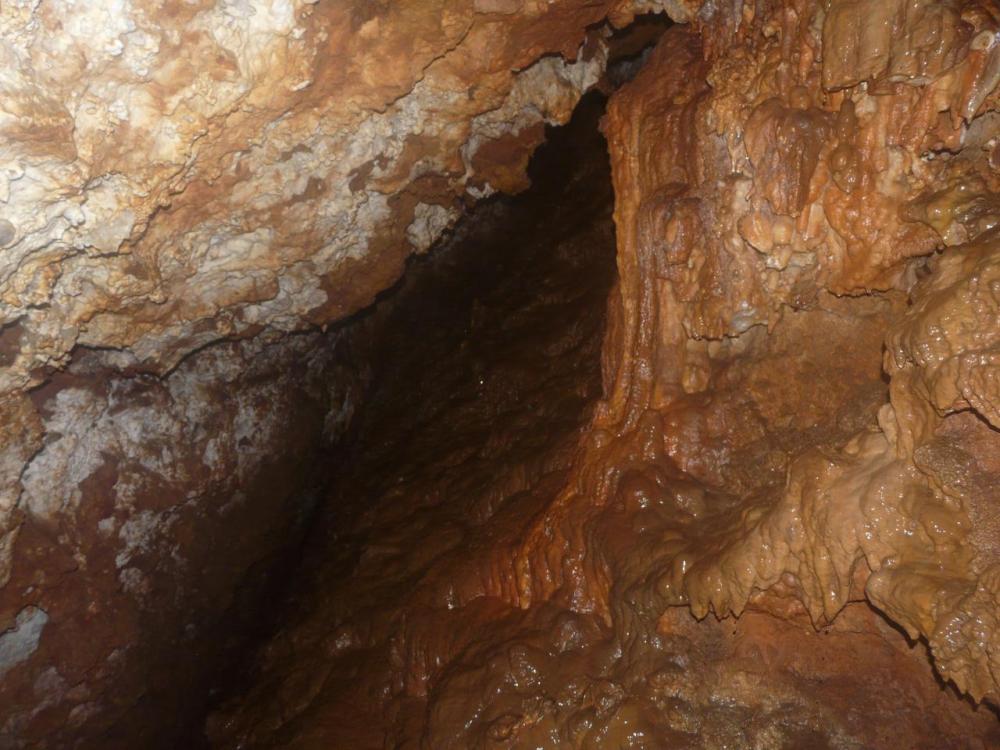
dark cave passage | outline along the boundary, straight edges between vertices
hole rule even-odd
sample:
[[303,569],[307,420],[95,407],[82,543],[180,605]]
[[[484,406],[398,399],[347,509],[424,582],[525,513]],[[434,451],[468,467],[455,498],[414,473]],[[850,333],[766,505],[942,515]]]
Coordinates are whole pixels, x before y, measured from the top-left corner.
[[[346,328],[336,347],[342,364],[364,375],[364,396],[332,464],[333,485],[315,515],[286,597],[271,613],[275,628],[235,688],[229,689],[205,725],[211,747],[477,748],[889,748],[895,740],[877,716],[904,716],[912,734],[960,742],[969,722],[977,736],[998,736],[988,709],[974,711],[934,680],[925,644],[914,644],[864,601],[851,601],[834,622],[816,622],[782,584],[756,594],[738,619],[696,619],[676,596],[674,550],[685,542],[706,550],[727,549],[711,535],[730,532],[759,498],[781,492],[786,465],[796,456],[864,430],[887,395],[877,364],[890,301],[821,299],[815,308],[790,314],[765,338],[760,330],[712,355],[719,370],[714,394],[679,395],[662,428],[651,410],[631,432],[604,439],[610,463],[580,464],[595,441],[595,407],[603,395],[601,362],[607,302],[615,280],[614,198],[605,142],[598,129],[606,100],[595,93],[584,98],[567,128],[552,130],[531,165],[532,188],[515,198],[480,205],[441,248],[412,262],[399,285]],[[850,363],[807,373],[817,387],[804,393],[773,379],[769,369],[808,347],[820,361]],[[583,557],[575,558],[538,522],[570,496],[578,509],[571,521]],[[554,595],[518,607],[519,575],[539,577],[578,564],[551,584]],[[518,568],[526,544],[540,532],[553,557],[527,573]],[[811,334],[845,309],[858,319],[816,343]],[[587,490],[590,480],[610,496],[605,507]],[[573,579],[598,592],[574,598]],[[866,654],[866,671],[853,667],[859,648]]]
[[[347,328],[338,350],[345,367],[360,365],[370,382],[354,422],[335,455],[333,488],[318,509],[286,603],[279,609],[278,630],[249,677],[253,687],[210,722],[210,735],[218,746],[292,741],[302,731],[322,731],[314,740],[335,747],[380,747],[388,725],[365,700],[403,678],[418,694],[439,679],[439,644],[420,644],[420,638],[455,639],[445,650],[455,658],[475,631],[479,617],[494,618],[507,605],[486,599],[464,606],[481,595],[474,573],[488,549],[506,538],[513,544],[563,481],[591,404],[601,395],[600,355],[607,295],[615,277],[613,195],[605,141],[597,129],[606,98],[596,92],[584,98],[567,127],[552,128],[528,169],[533,187],[514,198],[499,198],[479,206],[441,247],[412,262],[401,282]],[[320,730],[306,716],[323,713]],[[424,633],[407,632],[408,618]],[[395,651],[406,638],[408,655]]]

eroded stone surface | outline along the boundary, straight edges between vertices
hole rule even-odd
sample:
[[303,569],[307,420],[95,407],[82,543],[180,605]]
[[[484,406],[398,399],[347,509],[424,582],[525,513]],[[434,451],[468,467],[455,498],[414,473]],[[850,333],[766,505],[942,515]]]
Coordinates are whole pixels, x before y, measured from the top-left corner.
[[400,3],[227,0],[223,2],[153,4],[129,1],[79,8],[71,3],[6,3],[0,16],[5,45],[0,193],[4,260],[0,283],[0,326],[18,322],[21,344],[0,378],[0,393],[40,382],[40,367],[64,365],[74,345],[123,348],[149,370],[169,369],[185,354],[216,339],[250,333],[262,325],[291,330],[354,312],[397,276],[407,251],[423,250],[456,218],[462,198],[514,187],[522,177],[504,160],[494,162],[482,147],[513,140],[526,155],[538,143],[537,123],[565,121],[581,92],[594,84],[604,68],[601,35],[584,31],[604,18],[612,3],[530,2],[497,9],[468,2]]
[[[0,357],[0,398],[19,415],[18,394],[67,364],[75,347],[116,348],[119,365],[163,374],[189,353],[215,341],[271,330],[293,331],[338,319],[366,305],[398,276],[409,252],[426,250],[470,202],[491,192],[523,188],[523,162],[542,137],[538,125],[565,121],[580,95],[602,75],[605,59],[601,30],[586,31],[605,17],[613,3],[531,2],[503,11],[467,3],[324,3],[284,0],[196,4],[124,2],[78,8],[70,3],[5,3],[0,13],[4,45],[3,116],[0,120]],[[0,529],[10,529],[10,511],[21,488],[5,471]],[[4,448],[12,466],[39,447],[33,444]],[[9,423],[28,439],[22,417],[12,416]],[[0,551],[14,543],[4,532]],[[628,3],[616,13],[627,21]]]
[[[986,3],[879,5],[885,23],[870,23],[863,3],[748,5],[731,17],[721,10],[695,27],[670,31],[637,79],[613,99],[607,126],[615,171],[621,293],[612,303],[613,327],[605,353],[611,386],[580,464],[580,481],[559,499],[515,564],[517,586],[504,592],[522,605],[554,596],[613,613],[618,557],[596,550],[579,535],[579,526],[597,525],[614,502],[672,505],[670,531],[644,573],[652,608],[688,604],[697,616],[739,614],[754,593],[782,583],[794,589],[816,623],[831,621],[848,602],[864,594],[912,635],[928,639],[940,674],[977,699],[1000,697],[995,666],[994,544],[974,534],[970,514],[983,521],[995,514],[983,488],[998,452],[993,354],[999,321],[995,283],[998,174],[987,157],[995,140],[968,136],[997,103],[996,8]],[[969,409],[988,425],[976,438],[974,458],[946,423]],[[769,356],[772,360],[765,381],[729,390]],[[783,441],[791,422],[809,417],[818,431]],[[879,385],[882,341],[889,398],[864,396]],[[852,415],[831,409],[853,382]],[[839,332],[853,339],[838,347]]]
[[41,420],[42,446],[28,461],[21,476],[20,532],[11,557],[10,577],[0,594],[0,744],[6,747],[177,747],[185,738],[234,650],[254,629],[261,614],[247,604],[271,583],[266,567],[277,564],[302,531],[318,483],[317,460],[346,427],[360,392],[360,376],[337,368],[336,333],[254,339],[213,347],[186,360],[167,377],[115,374],[102,354],[87,356],[33,395]]
[[[336,334],[289,334],[357,311],[399,275],[405,256],[428,249],[473,200],[525,188],[524,166],[546,123],[561,122],[606,66],[604,19],[623,25],[638,11],[666,11],[678,23],[613,101],[604,127],[612,154],[619,270],[603,352],[605,394],[590,422],[569,421],[525,455],[512,446],[525,418],[488,410],[549,383],[523,362],[479,381],[468,442],[445,447],[444,429],[411,459],[415,474],[392,488],[387,464],[374,466],[379,504],[358,531],[375,530],[354,559],[326,561],[303,590],[317,595],[264,650],[262,680],[209,724],[218,744],[496,746],[757,746],[898,747],[901,736],[878,733],[879,716],[910,715],[908,745],[996,746],[996,718],[936,688],[923,656],[868,610],[865,600],[927,647],[937,673],[974,700],[1000,701],[1000,564],[995,489],[1000,471],[1000,283],[998,105],[1000,11],[992,0],[752,3],[527,1],[274,3],[4,3],[0,123],[0,511],[0,730],[8,745],[132,747],[158,726],[145,718],[195,711],[177,692],[212,669],[205,636],[225,631],[236,579],[275,552],[301,511],[311,444],[344,428],[353,379],[331,365]],[[572,360],[579,337],[547,342],[546,357]],[[441,478],[464,502],[437,518]],[[883,687],[880,694],[857,676],[859,648]],[[437,405],[427,402],[414,428],[433,423]],[[540,284],[540,305],[561,298]],[[176,659],[177,632],[192,658]]]
[[[283,472],[303,469],[347,418],[341,392],[359,378],[337,370],[328,349],[336,340],[313,332],[363,307],[398,277],[408,254],[426,251],[473,202],[493,192],[523,190],[526,159],[543,137],[543,124],[566,121],[581,94],[596,84],[605,70],[608,13],[624,24],[635,10],[630,2],[321,2],[298,0],[151,3],[129,0],[110,3],[17,2],[0,5],[3,71],[0,82],[0,500],[0,633],[10,629],[24,606],[41,606],[51,617],[37,652],[3,679],[0,718],[5,743],[91,741],[146,698],[144,680],[157,669],[151,655],[165,643],[203,643],[206,630],[177,612],[199,598],[216,621],[249,567],[269,557],[309,505],[297,475],[275,491]],[[129,748],[147,741],[156,723],[140,710],[117,740]],[[27,686],[43,672],[66,687],[68,697],[36,702]],[[68,633],[90,633],[79,656]],[[172,680],[168,663],[154,692]],[[254,338],[243,350],[228,342]]]
[[[849,298],[816,288],[807,300],[779,306],[770,327],[750,326],[739,335],[708,342],[687,337],[679,299],[666,315],[655,308],[676,278],[663,256],[704,241],[696,199],[677,185],[652,195],[652,209],[636,212],[637,249],[619,240],[619,265],[638,264],[648,275],[622,276],[609,312],[617,315],[605,341],[605,385],[614,387],[646,349],[622,346],[622,326],[631,319],[636,345],[674,347],[633,370],[638,416],[602,401],[592,422],[567,435],[549,429],[564,381],[588,372],[564,347],[539,346],[546,358],[527,382],[518,366],[536,335],[549,337],[548,328],[520,329],[529,313],[473,304],[469,339],[441,350],[431,302],[402,302],[403,331],[426,330],[432,352],[426,361],[393,338],[391,371],[404,373],[377,391],[356,444],[355,472],[326,509],[328,530],[310,554],[311,579],[298,584],[282,630],[261,651],[251,685],[211,718],[208,729],[216,746],[506,748],[732,747],[805,748],[990,747],[1000,739],[1000,726],[988,707],[974,708],[936,680],[925,643],[915,644],[863,600],[865,595],[889,612],[876,584],[884,556],[908,554],[919,564],[934,552],[943,572],[961,573],[963,528],[911,455],[899,457],[877,422],[891,396],[882,367],[887,333],[906,325],[913,309],[901,289]],[[690,100],[664,84],[667,70],[696,70],[696,37],[684,30],[669,32],[635,84],[614,97],[607,130],[614,146],[619,233],[633,193],[622,190],[622,171],[651,169],[656,177],[677,175],[656,161],[672,140],[647,134],[615,141],[617,127],[685,123],[659,106],[691,111]],[[517,276],[543,291],[529,306],[568,304],[558,278],[544,279],[541,259]],[[992,436],[965,424],[949,433],[979,447],[977,460],[997,459]],[[970,475],[944,434],[934,460]],[[400,408],[409,391],[397,382],[417,383],[424,398],[412,413]],[[681,157],[701,153],[692,130],[680,130],[690,137],[668,153]],[[555,215],[530,235],[565,237]],[[650,117],[617,108],[651,102]],[[947,670],[946,654],[931,640],[938,670]],[[674,78],[671,86],[699,88],[697,80]],[[647,295],[642,309],[628,294],[637,288]],[[537,409],[537,421],[526,420],[521,409]],[[699,287],[691,283],[687,301],[698,299]],[[524,445],[541,448],[526,460]],[[465,395],[483,382],[478,399]]]

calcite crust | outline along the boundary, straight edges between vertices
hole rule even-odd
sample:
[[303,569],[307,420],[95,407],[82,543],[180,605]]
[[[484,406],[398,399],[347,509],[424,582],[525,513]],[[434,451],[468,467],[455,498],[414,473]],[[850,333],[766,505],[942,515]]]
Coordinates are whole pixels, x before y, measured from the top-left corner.
[[[778,584],[795,592],[817,624],[832,621],[848,602],[865,597],[913,636],[927,639],[940,674],[976,699],[999,700],[995,544],[974,528],[996,514],[995,492],[987,490],[1000,451],[996,351],[1000,323],[999,174],[989,158],[999,133],[991,116],[998,104],[998,8],[990,3],[747,3],[734,10],[705,6],[696,23],[668,31],[640,75],[612,99],[607,130],[614,168],[620,280],[606,350],[607,394],[580,458],[580,479],[564,493],[523,549],[509,596],[522,605],[565,595],[608,613],[617,605],[595,570],[600,557],[576,532],[634,493],[637,474],[646,500],[676,505],[663,556],[645,575],[659,606],[688,605],[696,616],[736,614]],[[852,417],[848,403],[835,404],[846,353],[855,380],[886,378],[889,392]],[[827,434],[783,445],[781,435],[808,414]],[[984,426],[974,440],[957,428],[970,413]],[[705,499],[688,508],[683,483],[692,481]],[[760,451],[768,444],[778,472],[769,475]],[[853,332],[854,344],[836,345],[837,328]],[[822,370],[810,382],[801,378],[810,359]]]
[[[927,648],[938,675],[977,701],[1000,702],[1000,201],[1000,9],[994,0],[488,0],[34,1],[0,3],[0,663],[0,744],[61,746],[115,729],[126,739],[144,735],[127,721],[151,674],[173,674],[162,649],[181,638],[193,655],[221,620],[241,576],[279,551],[270,530],[299,528],[309,487],[284,485],[283,476],[308,476],[316,448],[345,433],[364,387],[364,374],[337,368],[335,323],[363,308],[401,275],[407,256],[429,250],[478,199],[525,189],[529,154],[604,75],[611,31],[650,11],[675,20],[634,79],[613,95],[604,124],[613,172],[619,268],[603,350],[604,395],[570,452],[560,445],[556,490],[517,535],[484,536],[475,557],[420,588],[400,630],[324,634],[318,647],[331,659],[360,648],[392,650],[379,697],[406,721],[408,700],[426,707],[421,733],[444,747],[505,746],[559,736],[585,748],[637,736],[654,724],[621,685],[642,683],[676,730],[671,699],[711,717],[717,696],[755,690],[693,645],[703,637],[731,655],[794,634],[782,619],[888,643],[860,603],[867,602]],[[261,730],[253,702],[231,710],[218,738],[280,731],[323,703],[331,666],[306,648],[274,666],[290,702]],[[676,677],[688,664],[642,661],[669,642],[686,643],[711,676],[711,695]],[[541,669],[599,677],[561,696],[579,712],[561,725]],[[506,645],[502,656],[438,626],[453,609]],[[738,616],[747,640],[727,640],[718,621]],[[493,716],[488,689],[523,709]],[[734,722],[705,722],[700,736],[719,739]],[[809,722],[823,723],[823,701],[809,699]],[[882,654],[879,667],[891,673],[905,658]],[[451,662],[465,652],[480,660],[469,668]]]

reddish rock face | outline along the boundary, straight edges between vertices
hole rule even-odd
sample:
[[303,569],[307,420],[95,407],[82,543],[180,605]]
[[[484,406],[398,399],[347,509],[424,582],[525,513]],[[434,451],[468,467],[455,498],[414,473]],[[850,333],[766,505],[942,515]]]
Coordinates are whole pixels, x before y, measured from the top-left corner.
[[[991,658],[996,640],[993,543],[977,543],[971,514],[991,518],[979,491],[1000,448],[993,364],[1000,310],[992,286],[1000,251],[995,234],[999,180],[974,124],[995,106],[1000,49],[995,44],[995,8],[977,4],[897,6],[882,25],[869,26],[857,3],[747,7],[735,18],[715,17],[700,30],[678,27],[666,36],[637,79],[612,101],[607,129],[615,171],[621,291],[606,356],[613,370],[608,397],[593,427],[618,437],[587,451],[580,464],[619,466],[627,444],[642,445],[645,456],[628,459],[628,470],[653,481],[668,467],[706,492],[706,500],[673,519],[673,550],[661,561],[654,588],[664,605],[689,605],[696,616],[739,614],[753,595],[783,581],[793,588],[815,623],[832,622],[847,602],[863,595],[914,638],[928,639],[938,672],[977,700],[1000,697]],[[530,542],[524,560],[545,572],[517,590],[521,603],[567,589],[583,591],[603,610],[612,594],[540,560]],[[947,425],[972,410],[993,430],[972,455]],[[598,511],[633,492],[623,478],[583,490]],[[578,523],[569,500],[538,531]],[[566,534],[567,559],[593,557]],[[673,496],[669,478],[652,490],[660,498]],[[877,396],[882,378],[889,382],[889,396]]]
[[[824,92],[818,52],[819,8],[746,16],[721,45],[719,25],[669,30],[634,81],[613,95],[605,122],[614,180],[619,279],[611,295],[603,355],[605,396],[588,422],[561,444],[552,433],[546,473],[511,460],[511,423],[498,416],[479,438],[450,443],[442,434],[465,434],[466,412],[420,388],[440,410],[410,418],[376,412],[359,442],[358,466],[366,467],[367,438],[382,449],[374,465],[401,467],[390,483],[364,467],[331,505],[342,509],[355,494],[373,501],[346,538],[332,532],[314,551],[316,579],[297,590],[289,621],[263,651],[252,687],[211,719],[210,735],[218,746],[607,747],[990,747],[1000,740],[995,714],[960,700],[960,690],[992,697],[988,661],[992,631],[952,630],[952,623],[989,623],[995,608],[979,597],[995,544],[975,528],[992,518],[984,490],[1000,452],[996,431],[961,399],[957,365],[947,365],[938,406],[904,405],[933,394],[930,367],[960,354],[959,336],[981,350],[996,333],[996,303],[975,295],[991,274],[989,238],[931,260],[918,256],[943,243],[954,227],[936,229],[924,220],[934,185],[958,166],[912,153],[893,183],[871,171],[887,125],[863,90]],[[870,233],[868,209],[883,217],[886,248],[916,238],[892,256],[855,255],[836,223],[851,212]],[[735,77],[735,60],[755,59],[763,91]],[[458,351],[436,363],[450,371],[478,371]],[[990,178],[978,147],[955,156]],[[979,216],[989,216],[989,194],[967,193]],[[351,554],[329,555],[334,538],[357,545]],[[552,361],[536,366],[536,386],[550,370],[571,365]],[[514,402],[557,403],[545,389]],[[920,386],[901,388],[907,367],[919,372]],[[529,235],[561,235],[554,219]],[[384,432],[399,430],[413,441],[401,446]],[[948,345],[929,331],[954,331]],[[908,88],[878,95],[911,97]],[[492,482],[481,476],[504,465]],[[850,277],[865,285],[844,291]]]
[[349,416],[360,382],[334,366],[336,333],[221,346],[196,355],[164,379],[112,374],[98,356],[82,360],[33,395],[47,438],[22,477],[24,518],[14,551],[10,579],[0,593],[0,620],[13,625],[0,638],[2,733],[4,747],[183,747],[220,674],[260,625],[255,599],[276,589],[311,506],[323,456]]
[[[1000,473],[1000,8],[992,0],[697,3],[691,0],[231,3],[74,7],[3,3],[5,78],[0,113],[0,728],[0,747],[533,747],[988,748],[1000,746],[1000,547],[996,480]],[[415,263],[395,295],[339,326],[400,276],[406,256],[428,250],[476,200],[526,189],[534,191],[482,207],[433,260]],[[596,99],[584,106],[563,145],[525,172],[549,125],[565,122],[587,88],[613,90],[598,138]],[[659,31],[614,32],[645,12],[667,13],[677,24],[642,52]]]
[[262,331],[297,333],[335,322],[365,306],[397,279],[409,254],[426,250],[458,217],[466,205],[494,192],[522,188],[521,167],[541,137],[540,124],[565,122],[581,94],[598,82],[606,62],[607,14],[627,22],[632,3],[526,2],[518,8],[476,8],[472,2],[353,2],[329,4],[307,0],[146,4],[138,0],[84,9],[59,1],[43,6],[6,3],[0,8],[7,106],[0,118],[0,408],[8,439],[0,448],[0,584],[8,578],[20,517],[21,474],[28,459],[43,447],[38,417],[24,395],[67,366],[79,351],[115,351],[113,370],[165,375],[192,353],[218,342],[254,337]]
[[[606,65],[610,2],[404,3],[265,2],[123,3],[83,8],[64,3],[0,5],[5,77],[0,112],[0,600],[0,744],[8,746],[179,747],[187,719],[202,710],[216,674],[254,631],[260,614],[251,606],[287,573],[271,567],[294,544],[315,501],[316,465],[356,408],[364,373],[337,368],[339,333],[318,331],[360,309],[399,277],[408,254],[425,251],[475,201],[496,191],[522,189],[526,159],[542,138],[541,123],[565,122],[582,93],[597,83]],[[615,17],[627,22],[632,4],[621,3]]]

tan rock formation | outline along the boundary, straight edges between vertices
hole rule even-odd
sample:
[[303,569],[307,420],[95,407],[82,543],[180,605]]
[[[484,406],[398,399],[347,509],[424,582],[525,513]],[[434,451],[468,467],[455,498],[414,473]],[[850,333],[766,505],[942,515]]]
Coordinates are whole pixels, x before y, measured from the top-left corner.
[[[589,547],[581,533],[609,504],[637,496],[678,506],[663,542],[671,551],[647,577],[662,605],[689,604],[696,616],[739,614],[754,595],[781,583],[797,593],[816,623],[830,622],[849,601],[864,595],[911,635],[928,639],[939,673],[975,698],[997,700],[995,542],[982,529],[996,516],[988,487],[999,451],[995,351],[1000,322],[996,193],[1000,177],[987,158],[999,133],[993,125],[1000,68],[996,7],[988,4],[903,4],[834,2],[746,5],[732,16],[721,10],[668,33],[637,79],[613,98],[607,129],[615,169],[620,281],[607,348],[608,395],[580,465],[580,481],[560,499],[523,550],[512,598],[524,605],[555,595],[610,611],[606,554]],[[884,332],[890,395],[881,407],[864,393],[878,386]],[[696,495],[677,483],[695,481]]]
[[[542,136],[538,124],[564,122],[581,93],[596,82],[605,64],[600,33],[585,30],[605,17],[612,3],[526,2],[505,10],[471,3],[332,3],[228,0],[219,3],[95,4],[83,11],[68,3],[5,3],[0,15],[4,45],[3,117],[0,121],[0,232],[4,258],[0,275],[0,396],[8,400],[65,366],[75,348],[116,349],[115,366],[159,373],[171,370],[185,355],[215,341],[252,335],[264,328],[292,331],[341,318],[363,306],[399,275],[406,255],[427,248],[460,214],[464,201],[523,186],[523,162]],[[0,528],[7,528],[20,489],[10,476],[0,490]],[[12,463],[39,449],[36,443],[4,446]],[[0,581],[8,564],[0,556]]]
[[[525,189],[529,154],[603,76],[611,31],[643,12],[665,12],[675,21],[634,79],[613,95],[603,127],[612,157],[619,280],[611,295],[603,358],[605,392],[590,422],[546,453],[510,460],[511,477],[466,491],[484,530],[468,538],[460,521],[426,525],[442,563],[401,556],[390,603],[353,604],[351,577],[265,650],[265,679],[211,723],[220,746],[252,739],[323,746],[349,709],[388,723],[357,735],[435,747],[612,746],[643,739],[701,748],[742,741],[768,746],[892,747],[893,737],[851,727],[850,710],[815,685],[827,679],[871,703],[871,692],[850,673],[853,644],[865,643],[924,731],[995,742],[994,718],[942,702],[915,653],[865,609],[865,600],[927,647],[937,674],[976,701],[1000,701],[1000,209],[1000,7],[992,0],[763,0],[723,3],[688,0],[247,0],[74,3],[58,0],[0,4],[0,465],[0,745],[135,747],[174,712],[198,712],[176,695],[211,668],[208,644],[238,618],[237,582],[282,552],[281,534],[296,536],[321,448],[346,430],[366,375],[340,366],[341,333],[324,327],[365,307],[481,197]],[[421,478],[378,497],[424,502],[435,482]],[[834,633],[831,666],[809,659],[817,640],[802,625]],[[370,526],[413,541],[397,517],[374,510]],[[383,559],[376,544],[356,573],[360,586]],[[360,653],[382,661],[354,685]],[[798,644],[795,655],[768,651],[778,638]],[[177,665],[169,649],[182,641],[192,657]],[[447,453],[442,475],[467,459]],[[739,710],[720,717],[716,697]],[[739,724],[764,715],[749,735]]]
[[[286,528],[304,512],[303,483],[325,432],[302,412],[330,409],[333,424],[355,382],[326,352],[296,364],[314,347],[331,347],[336,336],[280,336],[316,329],[362,308],[398,277],[408,254],[425,251],[474,201],[493,192],[522,190],[527,157],[543,137],[542,124],[565,122],[579,98],[604,73],[607,14],[627,22],[632,3],[530,0],[515,3],[258,0],[79,3],[49,1],[0,4],[0,323],[0,640],[0,737],[18,743],[64,725],[46,741],[61,746],[113,726],[141,700],[164,638],[203,644],[248,566],[271,554],[278,539],[250,542],[269,527]],[[30,688],[48,668],[65,689],[37,701]],[[229,534],[241,536],[230,561],[203,562]],[[194,606],[189,594],[205,605],[200,622],[162,611]],[[261,490],[291,468],[302,473],[270,496]],[[74,638],[90,632],[92,651],[74,656]],[[331,378],[332,400],[315,391],[320,372]],[[191,586],[203,577],[213,581],[207,601]],[[6,653],[4,643],[37,645]]]

